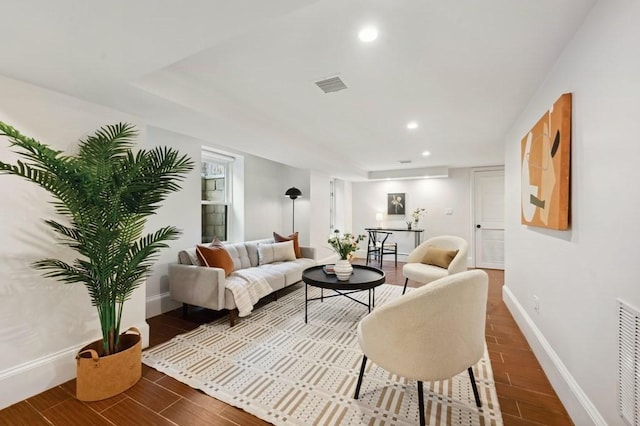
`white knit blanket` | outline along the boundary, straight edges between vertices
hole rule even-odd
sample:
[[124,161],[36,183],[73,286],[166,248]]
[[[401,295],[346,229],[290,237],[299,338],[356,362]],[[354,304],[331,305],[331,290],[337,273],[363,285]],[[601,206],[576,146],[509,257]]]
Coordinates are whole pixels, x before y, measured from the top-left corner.
[[272,292],[271,288],[267,281],[260,272],[251,268],[249,269],[243,269],[235,271],[225,279],[226,286],[232,293],[239,312],[239,317],[243,317],[249,315],[253,309],[253,307],[258,300]]

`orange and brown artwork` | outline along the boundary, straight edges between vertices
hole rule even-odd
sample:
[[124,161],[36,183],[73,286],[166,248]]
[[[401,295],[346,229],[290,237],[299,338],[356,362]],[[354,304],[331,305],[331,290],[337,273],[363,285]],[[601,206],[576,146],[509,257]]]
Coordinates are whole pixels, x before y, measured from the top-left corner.
[[534,126],[521,141],[521,222],[526,225],[561,230],[567,230],[569,226],[570,153],[571,127],[571,92],[562,95]]

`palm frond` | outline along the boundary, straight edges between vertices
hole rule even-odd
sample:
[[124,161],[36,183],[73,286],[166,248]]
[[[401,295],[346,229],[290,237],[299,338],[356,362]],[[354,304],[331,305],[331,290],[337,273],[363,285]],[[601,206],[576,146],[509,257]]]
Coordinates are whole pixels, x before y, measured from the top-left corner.
[[85,283],[88,278],[86,271],[76,268],[58,259],[44,259],[33,263],[34,268],[50,271],[44,274],[44,277],[57,278],[66,283],[78,283],[80,282]]
[[123,263],[123,267],[119,269],[116,279],[116,283],[120,300],[124,301],[129,298],[131,294],[139,284],[140,280],[148,275],[154,260],[156,260],[160,250],[167,247],[166,241],[177,239],[181,232],[176,227],[168,226],[160,229],[153,234],[149,234],[132,244],[127,252]]
[[89,136],[83,141],[81,141],[78,157],[86,164],[95,165],[118,156],[125,155],[133,147],[134,139],[138,134],[134,127],[128,123],[119,123],[114,125],[108,125],[100,128],[93,135]]

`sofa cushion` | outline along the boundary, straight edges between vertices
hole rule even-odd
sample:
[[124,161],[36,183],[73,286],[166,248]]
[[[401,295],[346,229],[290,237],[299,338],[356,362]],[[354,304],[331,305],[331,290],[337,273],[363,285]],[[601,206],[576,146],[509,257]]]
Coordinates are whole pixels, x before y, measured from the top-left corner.
[[295,263],[299,265],[302,269],[303,270],[313,266],[317,266],[317,262],[314,259],[306,258],[295,259]]
[[250,262],[250,266],[254,267],[259,265],[258,244],[267,244],[274,243],[274,241],[271,237],[270,239],[266,239],[256,240],[244,242],[246,249]]
[[294,250],[296,258],[302,258],[302,256],[299,244],[299,239],[298,237],[300,233],[296,232],[285,237],[273,231],[274,242],[280,242],[293,241]]
[[269,264],[274,262],[289,261],[295,261],[296,258],[294,250],[293,241],[289,240],[289,241],[277,243],[258,243],[258,251],[259,265]]
[[265,269],[262,267],[251,267],[245,269],[251,270],[255,270],[260,271],[260,275],[265,278],[269,285],[273,291],[279,290],[285,286],[285,277],[282,272],[274,269]]
[[436,266],[447,269],[452,261],[458,253],[458,250],[451,250],[429,245],[426,250],[424,258],[422,259],[422,263]]
[[205,266],[199,259],[196,252],[196,248],[194,246],[193,248],[182,250],[178,254],[178,259],[180,264],[188,265]]
[[227,276],[234,271],[234,264],[226,249],[222,247],[210,247],[198,245],[196,249],[197,256],[204,265],[208,267],[213,267],[225,269],[225,276]]
[[285,278],[284,286],[288,286],[302,280],[302,273],[306,268],[317,265],[316,264],[315,260],[302,258],[294,261],[277,262],[260,266],[260,270],[265,270],[274,271],[283,275]]
[[225,248],[228,252],[234,264],[234,270],[244,269],[252,266],[246,247],[244,243],[235,243],[231,244],[225,244]]

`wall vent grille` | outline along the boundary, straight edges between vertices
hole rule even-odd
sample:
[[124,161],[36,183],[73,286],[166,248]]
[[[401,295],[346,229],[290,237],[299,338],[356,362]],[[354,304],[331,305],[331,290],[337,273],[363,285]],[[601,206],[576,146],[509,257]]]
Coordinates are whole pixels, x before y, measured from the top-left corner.
[[341,80],[339,76],[335,76],[326,79],[315,82],[318,87],[326,93],[335,92],[342,90],[347,89],[347,87],[343,81]]
[[630,425],[640,426],[640,403],[639,399],[640,395],[640,312],[634,308],[618,299],[618,313],[619,319],[618,342],[618,406],[621,417]]

